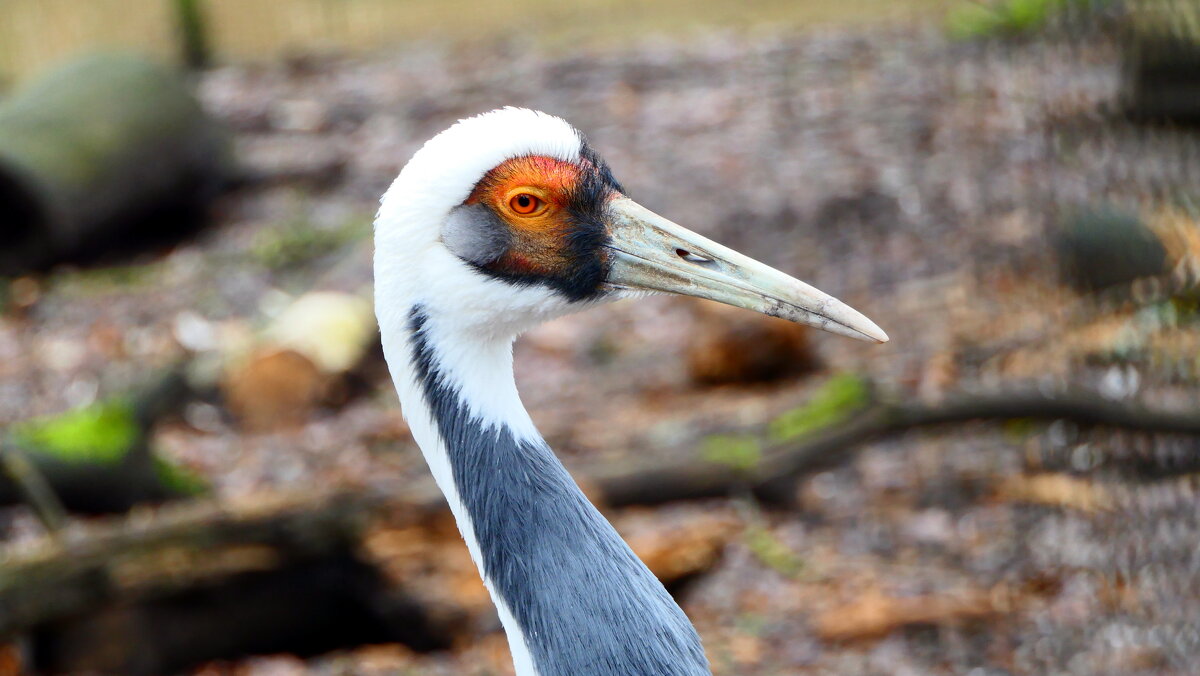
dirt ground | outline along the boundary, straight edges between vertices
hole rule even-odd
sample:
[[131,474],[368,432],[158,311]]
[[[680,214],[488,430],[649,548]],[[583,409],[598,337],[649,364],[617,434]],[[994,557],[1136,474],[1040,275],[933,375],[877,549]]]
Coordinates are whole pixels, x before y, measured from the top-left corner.
[[[1121,70],[1118,46],[1102,36],[1036,39],[1014,44],[953,44],[930,26],[660,42],[564,58],[505,44],[454,51],[422,46],[358,58],[297,58],[283,64],[223,67],[200,76],[203,103],[235,130],[241,156],[258,171],[294,177],[236,192],[218,204],[217,224],[196,240],[132,265],[56,272],[34,279],[33,299],[22,313],[0,317],[0,423],[51,413],[127,389],[196,345],[194,332],[247,331],[365,245],[378,197],[419,144],[458,118],[503,105],[529,106],[562,115],[586,133],[632,196],[661,214],[797,276],[861,309],[889,333],[892,342],[877,347],[825,335],[811,335],[819,370],[774,384],[701,387],[690,381],[685,354],[708,316],[692,302],[661,298],[623,302],[553,322],[520,339],[516,349],[517,380],[535,421],[569,467],[583,469],[653,457],[692,457],[712,434],[757,429],[803,402],[836,372],[865,374],[888,396],[937,403],[965,392],[1072,383],[1173,411],[1197,406],[1196,307],[1161,295],[1110,303],[1082,296],[1061,284],[1050,234],[1064,216],[1082,208],[1115,204],[1156,222],[1177,221],[1197,196],[1200,135],[1134,127],[1116,120]],[[1186,674],[1200,653],[1196,438],[1017,422],[931,428],[872,442],[841,466],[800,480],[795,510],[763,510],[736,498],[615,512],[621,531],[651,542],[689,528],[722,532],[712,566],[679,590],[681,602],[700,630],[716,674]],[[423,479],[427,471],[406,431],[385,377],[371,392],[280,432],[248,433],[210,404],[196,404],[155,438],[160,452],[209,478],[221,499],[307,486],[369,486]],[[307,660],[278,655],[206,667],[205,674],[509,674],[506,644],[492,621],[476,639],[446,653],[416,654],[400,646],[370,646]],[[352,291],[370,285],[366,259],[341,269],[336,285]],[[39,534],[35,521],[18,512],[9,536],[17,545]]]

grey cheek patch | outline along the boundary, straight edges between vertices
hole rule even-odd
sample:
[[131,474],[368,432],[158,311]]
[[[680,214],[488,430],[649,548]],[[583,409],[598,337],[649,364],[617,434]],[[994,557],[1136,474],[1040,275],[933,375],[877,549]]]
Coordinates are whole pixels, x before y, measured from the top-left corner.
[[442,241],[451,252],[468,262],[484,266],[495,261],[510,247],[510,235],[507,227],[492,210],[481,204],[458,206],[451,211],[442,230]]

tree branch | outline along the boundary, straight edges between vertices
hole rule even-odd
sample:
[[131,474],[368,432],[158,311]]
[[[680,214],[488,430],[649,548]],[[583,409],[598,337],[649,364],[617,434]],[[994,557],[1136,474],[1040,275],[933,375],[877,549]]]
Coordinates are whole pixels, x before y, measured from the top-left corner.
[[608,505],[657,504],[674,501],[725,496],[739,486],[749,486],[759,498],[769,502],[787,502],[796,477],[846,463],[856,455],[859,446],[869,441],[920,427],[977,421],[1034,420],[1068,420],[1084,426],[1105,426],[1143,432],[1200,436],[1200,414],[1157,410],[1140,403],[1116,401],[1083,389],[1069,389],[1056,392],[1033,390],[957,395],[940,404],[877,402],[845,420],[800,440],[776,444],[767,449],[755,469],[741,473],[727,466],[696,459],[679,460],[655,466],[601,470],[590,474],[592,485],[596,486]]

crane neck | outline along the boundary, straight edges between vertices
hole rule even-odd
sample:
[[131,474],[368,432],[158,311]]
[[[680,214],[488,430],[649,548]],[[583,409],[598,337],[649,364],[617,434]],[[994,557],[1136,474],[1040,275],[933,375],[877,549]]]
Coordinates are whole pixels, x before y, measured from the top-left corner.
[[691,676],[710,673],[696,632],[674,600],[588,500],[540,436],[519,399],[512,368],[512,338],[482,335],[455,327],[452,316],[439,316],[423,305],[413,305],[401,327],[399,317],[381,318],[385,351],[411,430],[452,510],[506,629],[518,675],[588,674],[597,676],[640,675]]

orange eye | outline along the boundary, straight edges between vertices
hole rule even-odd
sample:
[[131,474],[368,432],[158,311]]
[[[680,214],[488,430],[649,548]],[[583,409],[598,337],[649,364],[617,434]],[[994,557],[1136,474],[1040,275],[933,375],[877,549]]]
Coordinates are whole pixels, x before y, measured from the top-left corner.
[[509,206],[514,212],[520,215],[531,215],[541,209],[543,202],[540,198],[528,193],[521,193],[510,198]]

